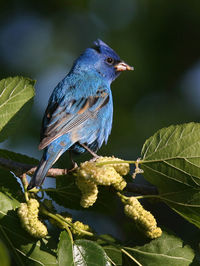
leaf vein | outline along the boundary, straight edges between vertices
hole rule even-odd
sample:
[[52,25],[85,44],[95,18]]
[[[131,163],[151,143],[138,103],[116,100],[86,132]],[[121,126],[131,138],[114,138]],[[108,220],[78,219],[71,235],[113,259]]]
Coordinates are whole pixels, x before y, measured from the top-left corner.
[[[10,101],[12,100],[10,99],[12,99],[23,93],[23,92],[25,89],[24,87],[23,89],[18,92],[18,93],[13,96],[12,96],[9,98],[4,102],[0,105],[0,109],[1,108],[7,103]],[[23,101],[23,100],[22,99],[22,101]]]
[[[168,147],[174,146],[178,141],[179,143],[181,139],[187,138],[192,134],[194,133],[192,131],[190,132],[189,133],[185,135],[181,138],[180,137],[168,145]],[[155,149],[153,152],[149,154],[146,158],[148,158],[152,156],[155,152]],[[161,151],[166,148],[166,145],[164,146],[163,147],[158,150]],[[191,146],[195,145],[195,144],[200,142],[200,141],[197,141],[197,143],[196,141],[194,145],[194,142]],[[189,145],[188,149],[190,147]]]
[[138,249],[137,249],[125,247],[125,249],[132,250],[136,251],[135,252],[147,255],[153,256],[157,256],[157,257],[159,256],[173,259],[178,260],[183,260],[191,262],[191,260],[183,257],[172,256],[165,254],[159,253],[159,254],[151,252],[153,253],[146,252]]
[[[169,179],[182,184],[182,182],[181,181],[176,179],[171,176],[165,174],[161,172],[156,170],[153,168],[146,165],[144,165],[144,167],[148,167],[147,168],[152,170],[152,171],[161,175]],[[193,187],[189,185],[190,184],[184,184],[188,186],[189,187]]]

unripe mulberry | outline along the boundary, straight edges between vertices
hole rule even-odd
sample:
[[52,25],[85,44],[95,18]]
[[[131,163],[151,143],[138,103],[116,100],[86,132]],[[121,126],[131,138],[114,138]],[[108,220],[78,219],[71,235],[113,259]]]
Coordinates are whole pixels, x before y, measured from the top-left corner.
[[[72,223],[72,218],[70,214],[65,212],[58,214],[55,215],[58,217],[62,219],[62,221],[66,221],[67,222],[66,226],[69,226],[68,223]],[[65,225],[64,225],[58,221],[52,218],[49,218],[49,220],[51,223],[52,224],[55,226],[60,228],[63,229],[65,228]]]
[[85,179],[80,175],[81,176],[77,176],[76,181],[76,183],[79,189],[81,190],[82,194],[81,200],[80,203],[82,207],[87,208],[93,205],[96,201],[98,192],[98,188],[96,184],[93,182],[89,180]]
[[126,200],[124,200],[125,205],[124,207],[124,211],[127,216],[134,220],[140,229],[144,232],[146,236],[153,239],[158,237],[161,236],[162,232],[162,231],[158,226],[157,228],[157,223],[154,217],[150,212],[145,210],[138,200],[134,197],[131,197]]
[[77,221],[73,223],[73,228],[71,228],[72,233],[78,235],[78,236],[82,236],[85,235],[84,232],[79,231],[79,230],[88,231],[86,232],[91,232],[91,230],[89,226],[90,225],[83,224],[82,222],[78,221]]
[[26,203],[21,203],[19,208],[18,209],[18,215],[20,219],[22,227],[30,234],[34,237],[38,238],[42,238],[46,236],[48,234],[47,227],[38,219],[39,207],[39,202],[35,199],[31,199]]
[[[98,157],[95,162],[92,160],[81,163],[80,167],[76,169],[76,173],[75,174],[77,178],[76,183],[82,193],[81,205],[85,208],[92,206],[95,202],[97,198],[98,190],[98,185],[109,186],[111,185],[115,187],[116,190],[122,190],[126,187],[126,182],[122,176],[127,174],[130,171],[129,164],[125,163],[114,163],[115,162],[123,162],[123,160],[117,158],[111,157]],[[106,163],[102,165],[97,165],[102,163]],[[109,162],[107,165],[106,162]],[[112,160],[113,164],[111,162]]]
[[[112,163],[114,164],[109,164],[109,166],[112,166],[116,171],[119,175],[124,176],[128,174],[130,170],[130,167],[128,163]],[[112,161],[116,162],[119,161],[123,162],[123,160],[118,158],[116,158],[113,156],[111,157],[99,157],[96,161],[96,163],[106,162],[107,161],[111,162]]]

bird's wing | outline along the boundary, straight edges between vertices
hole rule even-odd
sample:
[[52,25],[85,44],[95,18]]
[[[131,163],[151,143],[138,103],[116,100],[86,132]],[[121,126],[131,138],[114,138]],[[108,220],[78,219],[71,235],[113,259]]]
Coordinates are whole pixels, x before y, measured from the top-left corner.
[[53,102],[55,103],[50,102],[46,110],[44,117],[41,137],[41,141],[39,145],[39,149],[43,149],[47,146],[53,141],[63,135],[72,132],[76,132],[79,128],[84,126],[85,122],[89,119],[95,119],[98,113],[109,101],[109,92],[104,88],[100,88],[95,95],[91,95],[87,97],[82,97],[78,99],[72,99],[66,103],[66,102],[61,103]]

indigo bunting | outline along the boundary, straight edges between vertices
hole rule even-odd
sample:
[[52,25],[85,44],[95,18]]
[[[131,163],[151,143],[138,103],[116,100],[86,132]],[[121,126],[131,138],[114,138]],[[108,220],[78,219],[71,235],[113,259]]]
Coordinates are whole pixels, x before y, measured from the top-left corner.
[[43,119],[41,133],[41,141],[39,145],[40,150],[44,149],[43,155],[39,164],[28,186],[28,190],[36,186],[41,186],[49,169],[58,159],[67,150],[77,153],[84,153],[87,149],[94,157],[96,151],[102,146],[103,142],[107,143],[108,137],[111,131],[113,116],[113,104],[112,95],[110,87],[111,83],[117,78],[122,71],[129,70],[133,70],[133,68],[121,60],[114,50],[102,41],[98,39],[91,48],[87,48],[74,63],[71,70],[67,75],[55,88],[49,100]]

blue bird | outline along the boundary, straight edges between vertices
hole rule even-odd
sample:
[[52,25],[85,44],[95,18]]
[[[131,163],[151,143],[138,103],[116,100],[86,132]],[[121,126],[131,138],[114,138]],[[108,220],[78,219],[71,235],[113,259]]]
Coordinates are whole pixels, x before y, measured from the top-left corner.
[[55,88],[49,100],[43,119],[41,133],[41,141],[39,145],[39,149],[44,150],[42,158],[28,186],[28,190],[36,186],[41,186],[48,171],[63,153],[68,150],[77,153],[84,153],[87,149],[94,157],[96,151],[102,146],[103,142],[107,143],[108,137],[111,131],[113,116],[113,104],[112,95],[110,87],[111,83],[119,76],[120,72],[127,70],[133,70],[133,68],[121,60],[114,50],[113,50],[102,41],[98,39],[91,48],[87,48],[74,63],[71,70],[67,75]]

